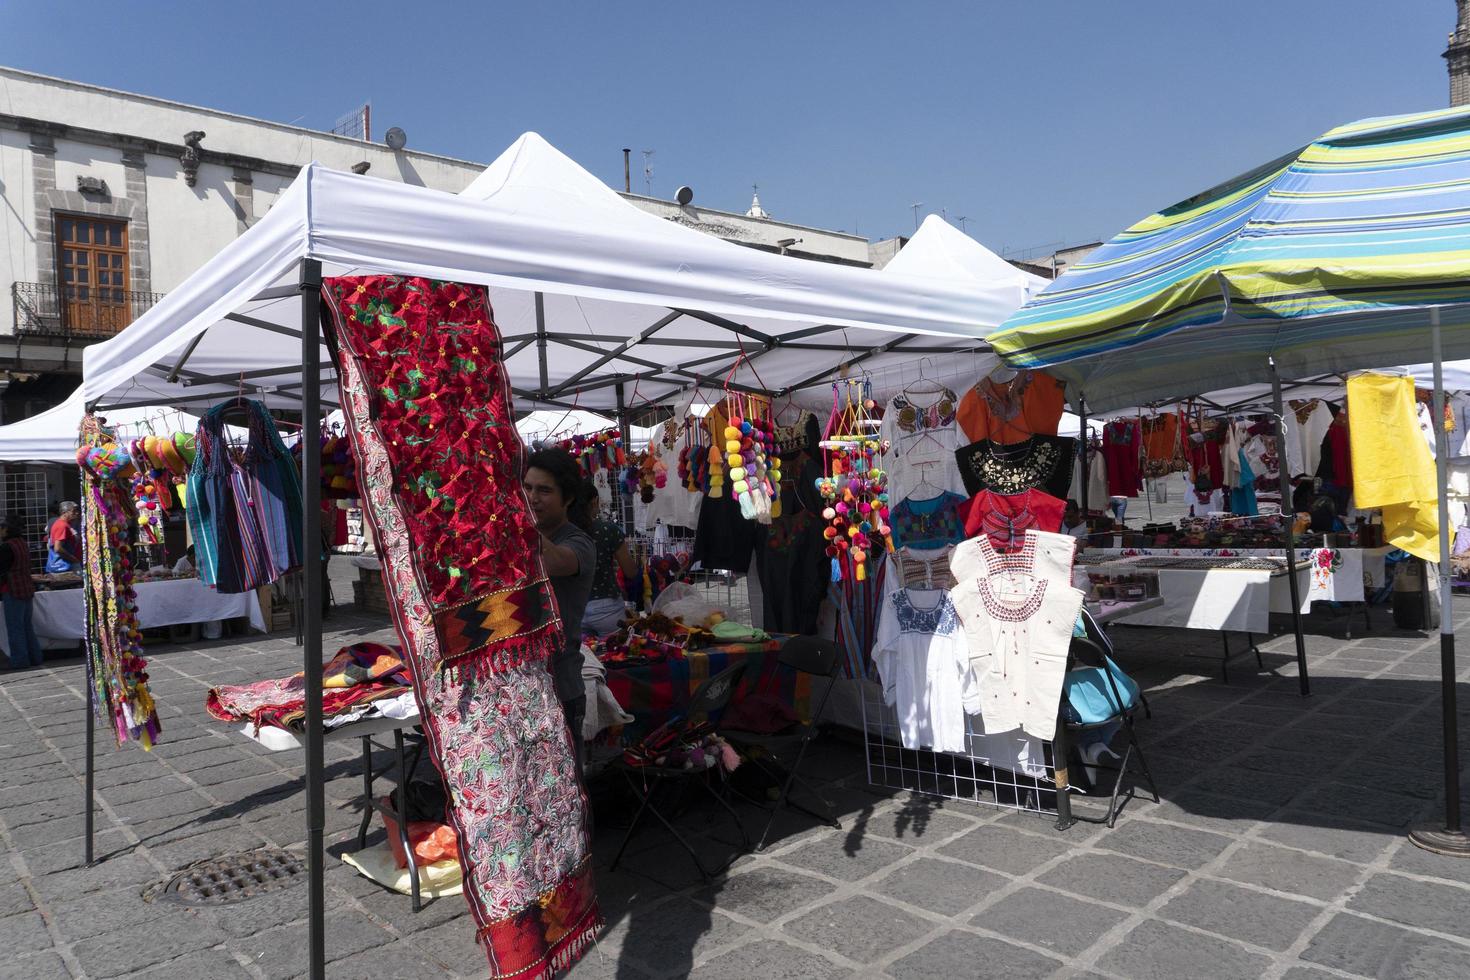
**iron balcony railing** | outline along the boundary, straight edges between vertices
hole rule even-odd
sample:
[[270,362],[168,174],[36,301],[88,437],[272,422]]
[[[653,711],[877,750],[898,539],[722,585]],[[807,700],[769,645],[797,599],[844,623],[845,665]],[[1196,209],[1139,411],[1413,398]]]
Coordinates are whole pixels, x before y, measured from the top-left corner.
[[163,294],[93,286],[60,286],[49,284],[17,281],[11,285],[15,328],[18,336],[88,342],[109,338],[119,332],[158,301]]

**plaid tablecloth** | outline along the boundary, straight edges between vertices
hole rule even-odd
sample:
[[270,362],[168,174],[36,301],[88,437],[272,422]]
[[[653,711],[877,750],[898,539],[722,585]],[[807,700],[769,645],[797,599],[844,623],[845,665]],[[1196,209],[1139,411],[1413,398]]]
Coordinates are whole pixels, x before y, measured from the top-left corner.
[[[688,653],[685,658],[628,666],[609,665],[606,678],[607,685],[620,704],[636,720],[608,733],[626,742],[635,740],[685,711],[697,686],[742,658],[747,661],[747,668],[731,703],[735,704],[755,693],[769,694],[792,707],[803,721],[810,721],[811,677],[783,667],[778,663],[779,652],[786,637],[777,637],[763,642],[723,644]],[[718,715],[710,719],[717,723]]]

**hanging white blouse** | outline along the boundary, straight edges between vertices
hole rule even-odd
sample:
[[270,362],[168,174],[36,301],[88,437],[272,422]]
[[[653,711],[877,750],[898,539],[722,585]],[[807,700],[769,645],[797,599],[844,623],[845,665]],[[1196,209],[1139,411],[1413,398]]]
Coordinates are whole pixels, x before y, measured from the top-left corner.
[[883,594],[905,588],[949,590],[956,583],[950,567],[955,545],[947,545],[941,548],[924,549],[907,546],[896,549],[887,559],[883,579]]
[[1077,539],[1073,536],[1027,529],[1020,549],[1003,553],[994,548],[987,535],[980,535],[956,546],[950,558],[950,568],[956,583],[982,577],[1008,576],[1044,579],[1070,586]]
[[885,701],[895,709],[902,743],[907,749],[928,748],[942,752],[966,752],[966,712],[979,713],[979,694],[970,665],[966,637],[948,593],[942,590],[899,589],[884,596],[873,646],[873,660],[881,678]]
[[967,497],[954,454],[962,445],[956,421],[957,397],[949,388],[941,387],[935,392],[903,392],[895,396],[887,405],[879,430],[879,437],[888,443],[889,449],[881,455],[881,464],[888,477],[887,488],[890,508],[909,498],[928,500],[950,491]]
[[1017,728],[1040,739],[1054,738],[1073,627],[1082,608],[1083,592],[1044,578],[1018,579],[1026,587],[1014,590],[1005,587],[1005,576],[993,578],[981,577],[962,582],[953,590],[952,601],[961,620],[969,647],[970,668],[979,687],[979,702],[986,732],[999,732]]
[[1288,458],[1288,478],[1303,474],[1314,476],[1321,460],[1321,446],[1333,419],[1330,409],[1321,400],[1314,400],[1310,405],[1294,412],[1288,412],[1286,418],[1289,430],[1286,439]]

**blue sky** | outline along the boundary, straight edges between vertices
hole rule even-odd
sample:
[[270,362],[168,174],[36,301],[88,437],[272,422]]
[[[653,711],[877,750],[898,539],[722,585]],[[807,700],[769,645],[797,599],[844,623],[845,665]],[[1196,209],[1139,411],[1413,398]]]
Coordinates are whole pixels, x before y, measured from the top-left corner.
[[319,129],[369,99],[377,131],[401,125],[413,147],[487,162],[523,131],[534,128],[612,185],[621,186],[621,147],[634,148],[635,190],[642,190],[640,150],[655,149],[652,192],[664,198],[688,183],[702,205],[743,210],[757,181],[765,207],[779,218],[881,238],[913,230],[912,204],[966,218],[966,230],[998,252],[1107,238],[1135,220],[1357,118],[1437,107],[1448,102],[1442,49],[1455,17],[1452,0],[1113,0],[972,0],[968,2],[644,3],[340,2],[140,2],[117,5],[101,20],[55,0],[12,0],[0,7],[0,63]]

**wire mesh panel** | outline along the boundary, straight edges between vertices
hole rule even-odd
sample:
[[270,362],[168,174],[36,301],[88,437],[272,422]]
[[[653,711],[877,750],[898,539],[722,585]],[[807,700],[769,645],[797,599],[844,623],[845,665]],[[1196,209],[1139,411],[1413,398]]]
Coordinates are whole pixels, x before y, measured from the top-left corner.
[[0,516],[10,516],[20,521],[25,539],[29,547],[33,569],[38,571],[43,568],[46,558],[48,522],[47,503],[47,481],[44,473],[34,471],[5,473],[3,484],[3,496],[0,500]]
[[[991,756],[994,737],[975,730],[975,718],[966,716],[968,754],[952,754],[903,747],[897,711],[884,700],[881,683],[871,680],[863,684],[864,741],[869,782],[875,785],[1038,814],[1055,815],[1057,803],[1055,786],[1049,778],[1034,778],[1001,764]],[[1042,760],[1032,760],[1032,766],[1051,770],[1052,752],[1051,742],[1030,743],[1041,747]]]

